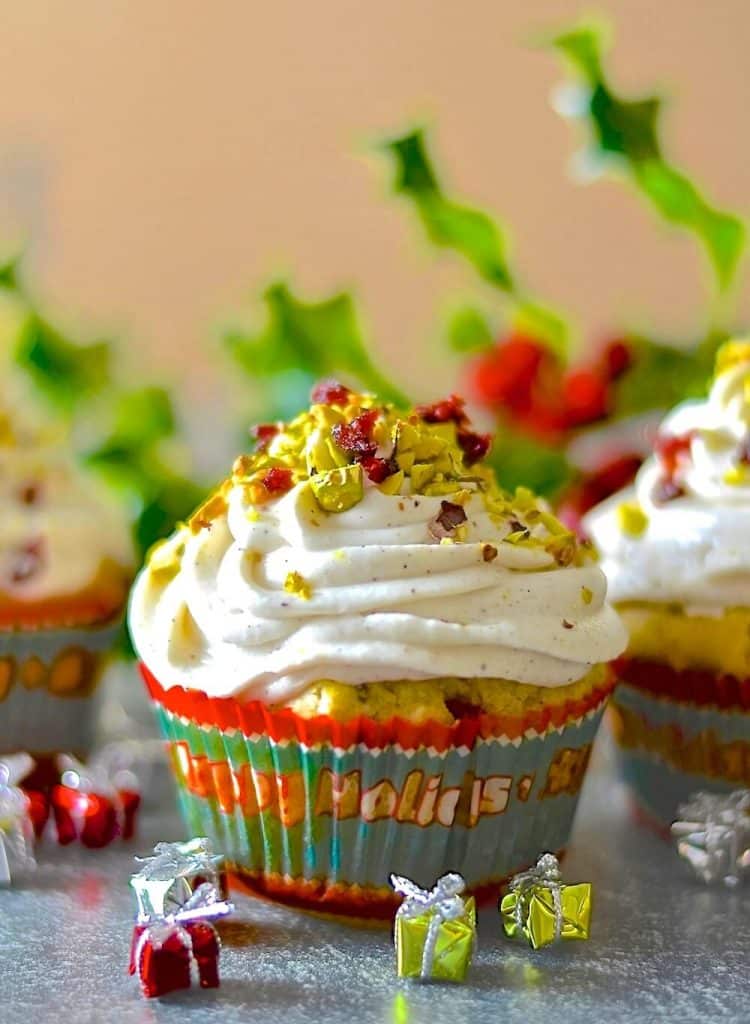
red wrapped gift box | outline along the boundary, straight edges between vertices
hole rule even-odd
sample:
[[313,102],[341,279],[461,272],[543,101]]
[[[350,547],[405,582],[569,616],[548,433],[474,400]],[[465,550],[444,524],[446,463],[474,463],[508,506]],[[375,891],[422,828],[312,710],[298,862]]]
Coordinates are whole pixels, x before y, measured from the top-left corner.
[[53,788],[51,796],[51,807],[56,827],[58,840],[61,845],[67,845],[77,840],[88,848],[102,848],[117,837],[127,840],[133,838],[137,811],[140,804],[140,794],[132,790],[121,790],[107,794],[84,791],[60,784]]
[[191,988],[195,984],[202,988],[215,988],[219,986],[218,964],[220,948],[219,937],[213,925],[207,920],[180,922],[176,920],[160,920],[155,923],[135,926],[132,941],[129,974],[138,974],[144,995],[148,998],[159,997],[176,990]]

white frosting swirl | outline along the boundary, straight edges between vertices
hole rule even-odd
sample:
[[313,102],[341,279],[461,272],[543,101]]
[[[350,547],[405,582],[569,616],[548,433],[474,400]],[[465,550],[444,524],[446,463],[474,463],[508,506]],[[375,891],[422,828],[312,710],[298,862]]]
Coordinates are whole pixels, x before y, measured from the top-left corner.
[[[605,602],[606,580],[596,565],[559,568],[545,550],[502,543],[479,495],[469,498],[466,542],[437,544],[427,526],[440,510],[441,498],[389,496],[369,487],[362,501],[346,512],[327,515],[320,511],[307,484],[299,484],[278,501],[254,511],[239,486],[230,491],[227,513],[187,540],[179,571],[169,580],[147,567],[134,587],[130,611],[131,629],[139,655],[165,686],[179,685],[217,696],[239,695],[277,705],[293,698],[318,679],[331,679],[348,684],[442,677],[504,677],[546,686],[564,685],[583,676],[592,664],[609,660],[623,649],[626,635],[617,616]],[[308,601],[283,589],[289,572],[299,573],[312,589]],[[494,541],[499,555],[485,562],[483,544]]]
[[[750,606],[750,466],[743,464],[742,453],[750,459],[750,361],[743,361],[717,374],[707,400],[685,402],[674,409],[660,426],[659,437],[685,438],[685,454],[678,456],[672,480],[679,493],[670,500],[659,500],[666,469],[657,455],[647,459],[638,474],[634,486],[613,496],[590,512],[583,523],[603,557],[601,564],[609,583],[609,596],[614,602],[637,601],[677,602],[690,610],[719,612],[727,607]],[[637,501],[648,520],[642,534],[633,537],[622,529],[618,512],[621,503]]]
[[15,600],[33,602],[76,594],[95,582],[102,564],[110,560],[122,568],[123,576],[134,567],[134,554],[129,525],[124,512],[109,494],[74,463],[72,456],[63,443],[31,436],[0,446],[0,592]]

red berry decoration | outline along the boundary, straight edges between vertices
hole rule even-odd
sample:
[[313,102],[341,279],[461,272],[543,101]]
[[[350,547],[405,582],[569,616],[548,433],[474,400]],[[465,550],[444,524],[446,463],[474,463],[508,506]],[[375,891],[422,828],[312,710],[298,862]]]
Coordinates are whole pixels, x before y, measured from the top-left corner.
[[575,427],[594,422],[605,417],[609,408],[609,396],[607,383],[600,374],[589,369],[580,369],[566,373],[563,383],[563,398],[568,426]]
[[262,477],[262,483],[269,494],[274,495],[284,494],[292,488],[293,484],[293,475],[291,469],[284,467],[273,467]]
[[657,435],[654,445],[656,454],[668,477],[673,477],[680,462],[689,457],[692,441],[695,435],[692,431],[682,435]]
[[604,348],[601,359],[602,370],[609,381],[614,381],[623,375],[632,365],[634,361],[633,351],[627,341],[616,339],[607,344]]
[[346,405],[350,399],[351,393],[344,385],[332,379],[327,379],[318,383],[313,389],[311,393],[311,401],[316,404],[337,405]]
[[399,470],[397,462],[392,458],[367,457],[361,460],[361,464],[370,481],[376,484],[380,483]]

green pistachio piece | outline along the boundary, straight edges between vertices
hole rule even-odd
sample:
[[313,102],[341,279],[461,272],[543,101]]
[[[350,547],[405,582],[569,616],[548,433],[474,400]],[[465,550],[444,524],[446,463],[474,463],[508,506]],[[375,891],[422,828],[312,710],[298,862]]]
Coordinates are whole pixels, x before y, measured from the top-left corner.
[[358,464],[351,464],[316,474],[310,478],[310,486],[320,507],[326,512],[343,512],[353,507],[363,498],[364,490],[362,466]]
[[421,461],[428,461],[433,459],[440,455],[446,448],[446,442],[437,437],[431,436],[425,433],[417,442],[414,447],[415,458]]
[[398,453],[411,451],[419,439],[419,433],[415,427],[401,420],[396,427],[396,433],[395,437],[396,449]]
[[386,477],[381,483],[377,485],[379,490],[383,493],[389,495],[394,495],[399,493],[403,484],[405,474],[402,469]]
[[310,434],[306,444],[305,454],[307,471],[309,475],[345,466],[347,462],[346,455],[333,443],[330,433],[323,429],[317,429]]
[[435,466],[429,463],[414,463],[411,469],[410,477],[412,493],[417,492],[421,492],[424,487],[433,480],[437,472]]
[[409,474],[414,464],[415,457],[413,452],[404,452],[396,455],[396,461],[400,469]]

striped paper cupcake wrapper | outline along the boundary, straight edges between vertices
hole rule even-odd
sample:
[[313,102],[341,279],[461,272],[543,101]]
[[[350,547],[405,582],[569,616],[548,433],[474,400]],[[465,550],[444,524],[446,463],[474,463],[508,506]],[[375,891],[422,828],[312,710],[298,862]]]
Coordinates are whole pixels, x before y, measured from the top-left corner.
[[102,626],[56,629],[0,631],[0,754],[25,750],[38,758],[65,751],[84,758],[93,746],[98,708],[99,681],[111,653],[118,641],[122,629],[120,621]]
[[501,881],[530,864],[544,850],[562,851],[567,843],[592,743],[611,686],[592,691],[585,699],[523,716],[471,716],[449,727],[433,723],[415,724],[396,719],[384,724],[364,718],[343,724],[327,718],[303,719],[286,710],[272,711],[259,704],[164,687],[144,668],[144,676],[170,751],[182,810],[190,834],[207,834],[226,856],[234,880],[256,892],[319,911],[368,918],[390,918],[398,903],[387,882],[391,872],[402,873],[425,887],[447,870],[459,871],[479,898],[496,898]]
[[664,834],[677,815],[677,807],[697,791],[727,792],[737,788],[750,787],[750,688],[748,681],[697,670],[677,671],[664,664],[637,660],[623,660],[618,666],[618,683],[610,708],[610,718],[617,743],[622,776],[628,784],[640,814]]

